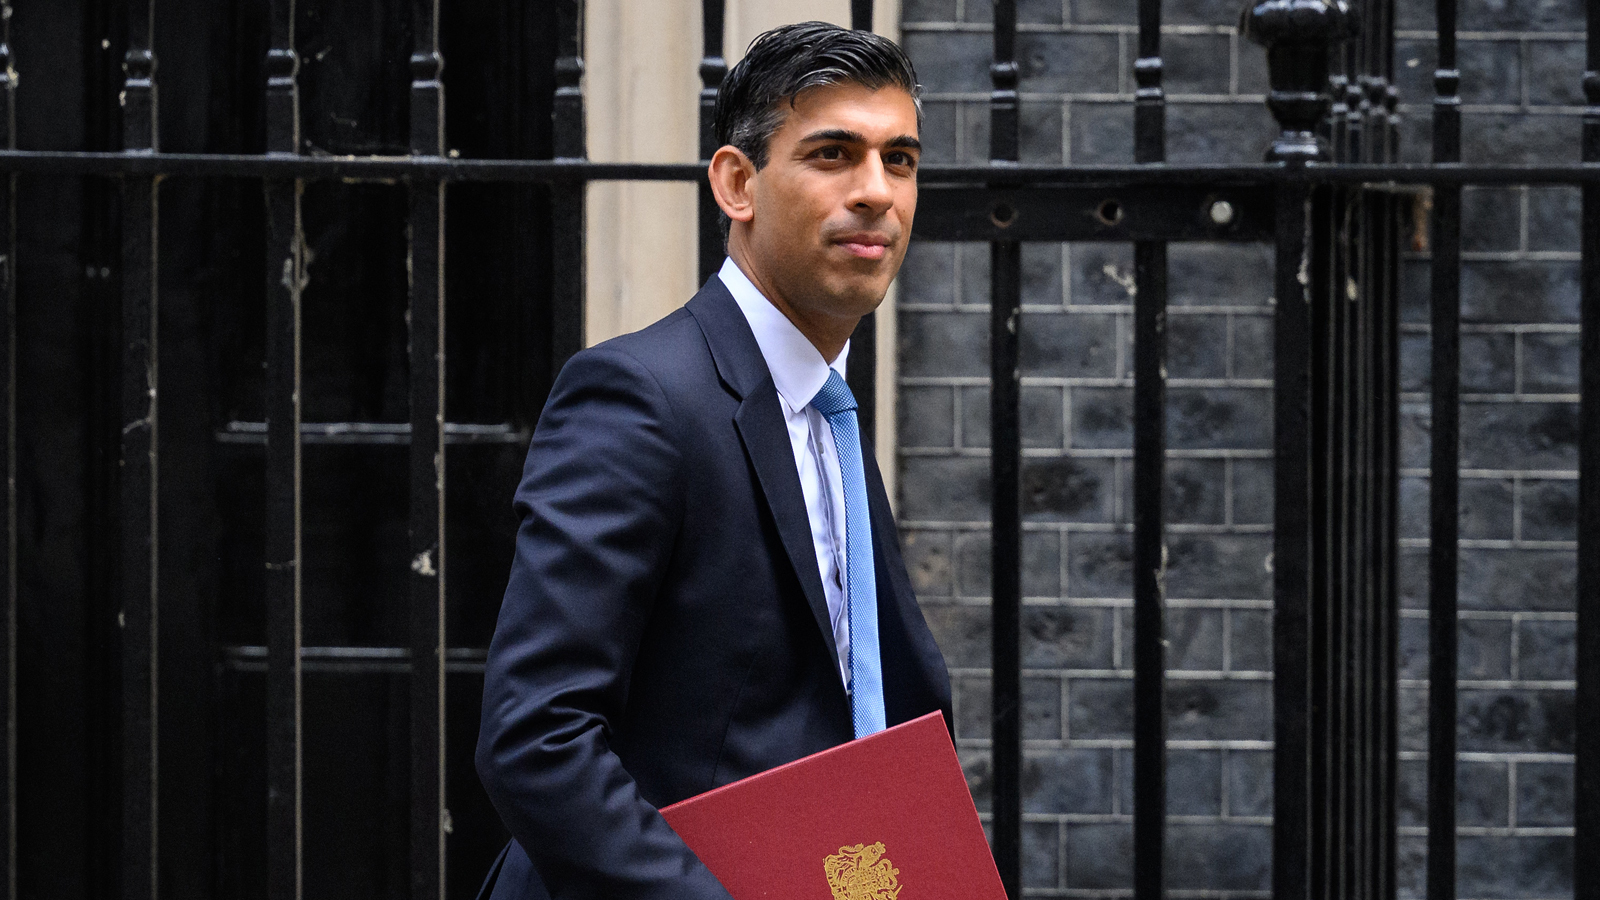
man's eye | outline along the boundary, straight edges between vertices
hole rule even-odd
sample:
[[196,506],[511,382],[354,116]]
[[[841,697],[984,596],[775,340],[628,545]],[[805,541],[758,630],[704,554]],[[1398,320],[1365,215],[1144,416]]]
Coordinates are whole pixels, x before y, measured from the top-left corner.
[[826,160],[841,160],[844,156],[843,149],[838,147],[824,147],[816,151],[816,156],[821,159]]
[[911,154],[904,152],[896,152],[888,155],[887,162],[891,165],[915,168],[916,160]]

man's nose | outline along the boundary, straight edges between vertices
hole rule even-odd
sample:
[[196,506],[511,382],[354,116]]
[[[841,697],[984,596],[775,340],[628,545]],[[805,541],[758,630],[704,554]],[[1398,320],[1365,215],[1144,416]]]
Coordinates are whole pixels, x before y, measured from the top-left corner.
[[870,210],[874,215],[880,215],[885,212],[893,205],[894,199],[893,190],[881,155],[877,153],[869,153],[862,162],[851,203],[852,207]]

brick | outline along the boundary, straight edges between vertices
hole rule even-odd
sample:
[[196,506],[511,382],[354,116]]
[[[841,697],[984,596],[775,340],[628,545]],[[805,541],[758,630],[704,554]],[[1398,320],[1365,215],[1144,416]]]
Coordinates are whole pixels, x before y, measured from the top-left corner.
[[1572,29],[1583,20],[1583,0],[1479,0],[1464,0],[1460,7],[1459,29],[1471,31],[1548,31]]
[[1228,789],[1228,813],[1234,816],[1272,816],[1273,792],[1273,763],[1271,751],[1231,750],[1226,753],[1226,773]]
[[1117,317],[1109,314],[1076,312],[1050,313],[1025,314],[1019,336],[1019,352],[1023,370],[1029,374],[1057,377],[1114,377],[1117,373]]
[[1167,524],[1223,524],[1225,520],[1226,461],[1218,459],[1195,459],[1179,458],[1166,461],[1165,508]]
[[1420,900],[1426,896],[1426,838],[1422,836],[1405,835],[1397,837],[1396,856],[1396,883],[1397,895],[1400,900]]
[[932,633],[950,668],[988,668],[991,663],[992,637],[992,621],[990,609],[986,606],[926,604],[921,609]]
[[1428,605],[1428,552],[1426,548],[1404,547],[1400,549],[1398,570],[1401,605],[1402,609],[1426,609]]
[[989,367],[987,334],[988,324],[987,316],[971,313],[906,312],[897,317],[898,348],[902,374],[908,376],[987,376]]
[[1410,30],[1436,31],[1435,7],[1431,4],[1395,4],[1396,25],[1397,29]]
[[[1021,389],[1019,407],[1022,445],[1026,448],[1062,448],[1064,441],[1064,423],[1063,392],[1059,387],[1024,384]],[[990,387],[961,387],[962,410],[961,447],[990,447]]]
[[1399,508],[1399,535],[1403,538],[1427,538],[1430,532],[1429,479],[1424,476],[1402,476],[1400,483]]
[[1574,743],[1573,696],[1570,691],[1538,690],[1461,690],[1459,696],[1459,734],[1461,751],[1572,753]]
[[[1025,596],[1056,598],[1060,592],[1060,574],[1059,537],[1054,532],[1024,532],[1022,551],[1022,588]],[[957,580],[956,589],[959,596],[974,598],[989,598],[991,591],[992,552],[989,532],[965,532],[956,539]]]
[[1182,243],[1169,247],[1169,301],[1172,305],[1191,306],[1223,305],[1268,307],[1274,294],[1275,263],[1271,244],[1228,244]]
[[1060,865],[1060,826],[1053,822],[1023,822],[1022,827],[1022,884],[1025,889],[1045,889],[1057,887],[1061,879]]
[[1398,721],[1399,749],[1403,751],[1423,751],[1427,750],[1428,696],[1426,688],[1416,688],[1401,686],[1398,690]]
[[[1023,164],[1041,164],[1058,165],[1063,162],[1065,150],[1063,108],[1059,102],[1042,102],[1024,101],[1020,107],[1019,138],[1019,155]],[[1025,258],[1030,247],[1039,247],[1044,245],[1024,244]]]
[[1071,409],[1071,447],[1081,449],[1132,449],[1132,388],[1096,388],[1080,387],[1070,389]]
[[1121,305],[1131,307],[1132,298],[1128,289],[1134,272],[1131,245],[1090,243],[1071,245],[1069,249],[1070,263],[1070,302],[1075,305]]
[[1132,682],[1128,679],[1069,678],[1067,690],[1066,735],[1071,740],[1123,739],[1132,738]]
[[1577,404],[1560,402],[1507,404],[1463,402],[1461,417],[1461,465],[1466,468],[1507,468],[1576,469],[1577,447],[1579,425]]
[[1066,546],[1069,596],[1081,598],[1131,598],[1131,540],[1128,534],[1075,533],[1068,536]]
[[1572,895],[1572,839],[1567,837],[1522,836],[1464,836],[1458,839],[1458,890],[1463,897],[1543,898]]
[[1426,760],[1403,760],[1398,763],[1395,804],[1397,825],[1401,827],[1426,826],[1428,811],[1428,765]]
[[1231,77],[1230,52],[1231,35],[1211,33],[1166,35],[1163,39],[1164,86],[1169,94],[1226,94],[1229,90]]
[[[1164,11],[1163,25],[1204,25],[1236,27],[1239,21],[1240,5],[1229,0],[1189,0],[1189,2],[1169,4]],[[1163,51],[1173,36],[1163,36]]]
[[943,22],[954,21],[956,17],[956,0],[903,0],[901,11],[903,21],[908,23],[919,22]]
[[1064,749],[1048,751],[1032,751],[1025,755],[1022,775],[1023,809],[1025,813],[1078,814],[1111,812],[1113,783],[1112,751],[1103,749]]
[[1236,315],[1231,317],[1233,352],[1231,376],[1238,378],[1271,378],[1273,374],[1273,358],[1274,326],[1270,317],[1261,315]]
[[1582,80],[1585,69],[1585,54],[1583,42],[1570,40],[1533,40],[1528,42],[1528,92],[1530,102],[1535,105],[1560,105],[1579,106],[1585,103],[1582,88]]
[[1270,740],[1272,736],[1272,720],[1261,712],[1272,708],[1271,684],[1263,681],[1169,681],[1166,697],[1169,740]]
[[1496,539],[1507,540],[1513,538],[1514,512],[1514,493],[1512,481],[1505,479],[1465,479],[1459,482],[1459,520],[1460,536],[1465,539]]
[[1400,391],[1405,392],[1426,392],[1431,390],[1431,336],[1425,333],[1403,332],[1400,336],[1401,348],[1400,379]]
[[[1222,813],[1222,777],[1221,752],[1213,750],[1170,750],[1167,755],[1167,809],[1169,815],[1218,816]],[[1132,770],[1131,760],[1127,770]]]
[[1483,333],[1476,332],[1461,335],[1460,373],[1462,390],[1468,392],[1509,393],[1515,390],[1516,380],[1515,337],[1507,332]]
[[[960,115],[957,131],[960,148],[959,161],[970,164],[987,162],[991,153],[990,139],[990,112],[987,100],[969,100],[959,103]],[[985,244],[977,247],[987,253],[988,248]]]
[[915,529],[906,529],[901,532],[903,556],[915,591],[920,598],[951,596],[953,589],[950,535],[946,532]]
[[1132,821],[1126,823],[1104,824],[1069,824],[1065,826],[1064,844],[1066,861],[1065,884],[1070,888],[1085,890],[1126,890],[1132,886]]
[[1176,449],[1265,449],[1271,447],[1272,409],[1271,392],[1265,389],[1247,388],[1202,389],[1173,387],[1168,390],[1167,438],[1169,447]]
[[1577,322],[1579,290],[1577,264],[1557,262],[1506,262],[1473,260],[1465,262],[1462,268],[1462,321],[1477,323]]
[[1579,389],[1580,366],[1579,335],[1575,333],[1555,333],[1533,332],[1520,335],[1522,346],[1522,371],[1521,391],[1528,393],[1577,393]]
[[923,100],[923,118],[920,129],[919,138],[923,146],[922,163],[927,164],[952,164],[960,161],[957,138],[957,103],[949,101]]
[[1269,89],[1269,74],[1266,51],[1262,48],[1234,34],[1234,43],[1236,48],[1238,69],[1238,93],[1249,95],[1265,95]]
[[988,749],[958,748],[958,756],[966,776],[967,784],[977,809],[981,814],[992,811],[993,785],[992,757]]
[[1071,162],[1076,165],[1112,165],[1131,163],[1133,158],[1133,106],[1129,102],[1074,101],[1070,110],[1069,141]]
[[1431,274],[1431,260],[1424,258],[1410,257],[1402,259],[1400,275],[1401,319],[1403,323],[1426,324],[1430,322]]
[[987,34],[964,32],[929,32],[909,31],[902,36],[901,45],[914,61],[925,92],[934,93],[988,92],[991,88],[988,72],[993,56],[993,37]]
[[1525,762],[1517,765],[1517,821],[1520,826],[1541,827],[1570,827],[1573,823],[1573,766],[1569,763],[1547,763]]
[[991,250],[989,245],[977,243],[958,244],[958,261],[960,273],[957,303],[982,310],[986,318],[983,341],[987,341],[987,316],[989,311],[991,278],[990,272]]
[[901,386],[897,411],[900,446],[908,448],[945,448],[954,446],[954,390],[946,387]]
[[[1060,682],[1053,678],[1030,678],[1022,681],[1023,737],[1027,740],[1059,740],[1061,736]],[[989,739],[992,733],[992,682],[989,678],[968,676],[958,679],[957,735],[961,739]]]
[[1136,23],[1136,7],[1122,0],[1070,0],[1070,19],[1071,23],[1092,24],[1117,24],[1130,25]]
[[1520,189],[1515,187],[1493,186],[1470,186],[1463,189],[1461,226],[1462,238],[1462,249],[1468,251],[1515,251],[1521,248]]
[[1176,607],[1167,609],[1165,617],[1166,665],[1168,670],[1197,670],[1216,671],[1222,669],[1222,658],[1224,617],[1223,610],[1187,607]]
[[1460,562],[1459,593],[1461,606],[1468,609],[1509,610],[1569,611],[1574,608],[1576,566],[1574,552],[1512,549],[1476,549],[1462,555]]
[[935,304],[952,306],[956,303],[955,256],[957,244],[918,240],[914,238],[910,244],[899,278],[899,304]]
[[1402,467],[1413,468],[1423,468],[1429,465],[1431,426],[1430,408],[1427,402],[1402,401],[1400,413],[1400,450]]
[[1230,653],[1229,670],[1237,672],[1263,672],[1272,670],[1272,614],[1265,610],[1236,610],[1229,612],[1230,627],[1229,646]]
[[1112,34],[1055,32],[1023,32],[1017,36],[1017,59],[1020,69],[1020,91],[1032,93],[1113,93],[1118,91],[1121,66],[1118,36]]
[[1520,622],[1516,636],[1518,653],[1518,678],[1534,680],[1573,680],[1576,673],[1576,635],[1575,622],[1556,620],[1530,620]]
[[1395,44],[1396,64],[1395,82],[1403,102],[1412,103],[1428,103],[1435,94],[1434,73],[1437,66],[1437,43],[1432,37],[1424,39],[1411,38],[1397,39]]
[[1226,104],[1195,104],[1176,102],[1168,104],[1168,160],[1176,165],[1221,162],[1252,163],[1261,161],[1278,131],[1266,106],[1252,100]]
[[1459,827],[1504,827],[1510,825],[1510,787],[1507,763],[1459,761],[1457,773],[1457,818]]
[[1524,482],[1522,497],[1522,538],[1530,540],[1559,540],[1572,541],[1577,539],[1577,520],[1579,509],[1577,492],[1578,484],[1575,480],[1554,480],[1546,481],[1531,480]]
[[1203,825],[1174,824],[1168,826],[1165,881],[1169,887],[1221,891],[1266,891],[1270,886],[1272,833],[1270,827],[1262,825],[1234,824]]
[[1232,509],[1232,521],[1236,524],[1272,524],[1274,497],[1273,466],[1271,460],[1249,459],[1231,460],[1233,486]]
[[1520,42],[1500,40],[1469,40],[1459,44],[1459,61],[1462,75],[1460,94],[1465,103],[1519,105],[1522,100],[1522,66]]
[[1021,654],[1023,667],[1045,669],[1105,669],[1113,666],[1112,610],[1102,607],[1030,606],[1023,609]]
[[1413,679],[1423,679],[1428,676],[1429,666],[1429,638],[1428,619],[1402,618],[1399,623],[1397,660],[1399,677]]
[[1227,375],[1227,359],[1226,354],[1228,321],[1225,316],[1207,315],[1182,315],[1168,317],[1166,364],[1167,372],[1170,378],[1221,378]]
[[1021,503],[1024,520],[1028,522],[1110,522],[1115,512],[1113,493],[1114,461],[1110,459],[1063,457],[1051,459],[1028,458],[1023,460],[1021,476]]
[[1581,194],[1579,188],[1567,186],[1529,186],[1528,191],[1528,217],[1529,249],[1536,251],[1556,251],[1575,252],[1580,250]]
[[1431,145],[1432,134],[1429,116],[1425,113],[1420,115],[1408,115],[1402,116],[1399,123],[1400,141],[1400,161],[1404,163],[1423,164],[1430,162],[1432,150]]
[[1464,162],[1478,164],[1509,164],[1576,163],[1580,157],[1581,120],[1575,116],[1530,116],[1518,113],[1485,113],[1465,112],[1462,117],[1462,157]]
[[903,457],[900,478],[901,507],[898,514],[908,520],[961,521],[988,521],[991,517],[990,507],[992,495],[989,460],[980,458]]

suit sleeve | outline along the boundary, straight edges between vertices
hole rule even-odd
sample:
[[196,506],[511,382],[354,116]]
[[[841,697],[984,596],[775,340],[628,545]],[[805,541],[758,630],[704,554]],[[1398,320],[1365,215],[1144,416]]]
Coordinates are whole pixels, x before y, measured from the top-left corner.
[[725,890],[648,802],[609,745],[609,737],[625,706],[632,663],[682,518],[682,457],[673,439],[671,404],[650,371],[622,351],[601,347],[579,354],[563,369],[535,432],[514,506],[521,518],[513,566],[486,667],[483,716],[476,761],[490,800],[534,864],[554,900],[692,898],[730,900]]

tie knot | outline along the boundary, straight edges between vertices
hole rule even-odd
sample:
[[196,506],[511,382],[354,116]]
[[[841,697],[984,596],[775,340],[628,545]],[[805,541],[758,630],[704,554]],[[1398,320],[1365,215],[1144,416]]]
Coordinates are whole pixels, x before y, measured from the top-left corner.
[[858,408],[857,402],[845,381],[840,376],[837,371],[830,368],[828,379],[811,401],[811,406],[826,417]]

